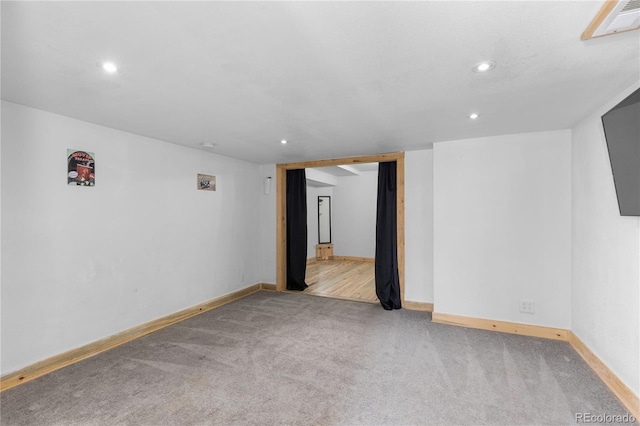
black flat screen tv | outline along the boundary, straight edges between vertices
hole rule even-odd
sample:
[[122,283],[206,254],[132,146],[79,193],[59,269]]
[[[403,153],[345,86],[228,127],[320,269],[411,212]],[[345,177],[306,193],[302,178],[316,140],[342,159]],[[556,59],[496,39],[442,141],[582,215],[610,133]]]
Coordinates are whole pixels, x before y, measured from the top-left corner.
[[612,169],[620,213],[623,216],[640,216],[640,89],[638,89],[601,117],[602,121]]

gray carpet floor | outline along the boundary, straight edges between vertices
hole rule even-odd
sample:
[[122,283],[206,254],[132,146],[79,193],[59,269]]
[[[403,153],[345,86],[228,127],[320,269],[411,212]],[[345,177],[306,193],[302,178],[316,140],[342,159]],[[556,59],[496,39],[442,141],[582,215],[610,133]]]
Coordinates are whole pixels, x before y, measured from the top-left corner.
[[576,425],[576,413],[627,414],[626,410],[568,343],[430,323],[430,314],[416,311],[384,311],[379,305],[351,302],[304,295],[262,291],[156,332],[2,393],[0,420],[1,425],[311,425]]

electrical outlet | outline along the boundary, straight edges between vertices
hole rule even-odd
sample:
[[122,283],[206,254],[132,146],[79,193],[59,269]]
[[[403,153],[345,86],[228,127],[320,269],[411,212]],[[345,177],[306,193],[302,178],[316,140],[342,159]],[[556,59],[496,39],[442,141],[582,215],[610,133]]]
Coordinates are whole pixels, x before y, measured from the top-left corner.
[[534,314],[535,312],[535,300],[521,299],[520,302],[520,309],[519,307],[520,312],[525,313]]

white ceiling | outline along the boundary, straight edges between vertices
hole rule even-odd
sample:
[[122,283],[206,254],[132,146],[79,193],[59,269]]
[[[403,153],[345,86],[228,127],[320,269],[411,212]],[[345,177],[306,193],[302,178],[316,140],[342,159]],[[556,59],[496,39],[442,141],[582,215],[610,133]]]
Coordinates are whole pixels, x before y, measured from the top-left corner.
[[[640,78],[640,32],[636,31],[585,41],[578,39],[604,2],[580,1],[304,2],[2,2],[2,99],[174,143],[199,148],[202,143],[216,143],[213,152],[262,164],[299,161],[427,148],[436,141],[568,128]],[[105,75],[95,64],[108,59],[116,61],[123,69],[119,75]],[[487,58],[497,62],[496,69],[483,75],[471,72],[472,65]],[[473,110],[482,114],[475,122],[466,117]],[[283,138],[292,143],[280,145]]]
[[355,176],[360,174],[363,172],[378,171],[378,162],[372,163],[362,163],[345,165],[339,166],[335,166],[317,167],[313,169],[338,177],[343,176]]

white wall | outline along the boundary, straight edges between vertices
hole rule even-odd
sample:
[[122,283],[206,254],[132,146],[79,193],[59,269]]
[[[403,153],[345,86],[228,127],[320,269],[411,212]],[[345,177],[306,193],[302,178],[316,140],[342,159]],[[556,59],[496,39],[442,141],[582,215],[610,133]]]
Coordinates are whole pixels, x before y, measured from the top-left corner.
[[[571,328],[571,132],[559,131],[523,134],[438,143],[434,145],[434,306],[435,312],[564,328]],[[536,311],[533,315],[519,312],[519,299],[535,299]]]
[[261,180],[271,176],[271,189],[269,194],[261,193],[258,201],[259,211],[259,221],[260,237],[258,241],[261,283],[276,284],[276,180],[276,164],[260,165],[259,171]]
[[405,299],[411,301],[433,303],[433,149],[405,152]]
[[344,176],[338,177],[337,185],[333,188],[332,207],[332,239],[334,246],[334,256],[366,257],[371,258],[375,257],[376,208],[377,204],[377,171],[368,171],[356,176]]
[[572,129],[572,212],[572,241],[573,245],[572,262],[572,331],[639,396],[640,393],[640,217],[620,217],[609,157],[601,121],[602,115],[640,86],[636,84],[617,96],[599,110],[583,120]]
[[[260,281],[256,237],[259,233],[257,201],[262,189],[259,167],[253,164],[174,145],[9,103],[2,102],[2,375],[68,350]],[[92,151],[96,157],[96,186],[92,188],[66,186],[66,156],[68,148]],[[196,191],[196,173],[217,175],[217,192]]]
[[[315,247],[318,242],[318,196],[331,196],[331,207],[333,211],[333,187],[316,187],[307,185],[307,237],[307,259],[311,258],[315,258]],[[332,229],[333,227],[333,216],[332,218]],[[333,228],[332,230],[332,239],[333,237]]]

